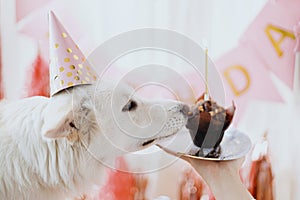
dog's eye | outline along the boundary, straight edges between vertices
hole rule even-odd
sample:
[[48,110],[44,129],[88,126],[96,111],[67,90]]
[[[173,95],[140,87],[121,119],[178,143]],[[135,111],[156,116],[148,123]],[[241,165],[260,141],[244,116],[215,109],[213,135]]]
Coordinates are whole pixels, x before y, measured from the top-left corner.
[[131,100],[122,108],[122,110],[123,112],[130,111],[134,110],[135,108],[136,110],[137,104],[135,101]]

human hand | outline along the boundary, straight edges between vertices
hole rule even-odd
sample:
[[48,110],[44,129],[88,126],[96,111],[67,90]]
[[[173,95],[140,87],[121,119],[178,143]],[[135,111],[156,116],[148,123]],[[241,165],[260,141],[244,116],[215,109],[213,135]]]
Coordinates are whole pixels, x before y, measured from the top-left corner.
[[250,200],[254,198],[250,194],[246,188],[242,183],[239,174],[239,170],[244,160],[244,158],[234,160],[224,161],[217,161],[196,159],[184,156],[181,156],[180,158],[190,163],[192,166],[200,175],[206,182],[213,193],[216,199],[229,200]]
[[156,145],[169,154],[180,158],[190,163],[193,168],[197,171],[207,184],[213,193],[216,199],[227,200],[252,200],[254,199],[250,194],[246,188],[241,181],[239,174],[239,170],[244,160],[244,157],[238,159],[230,160],[218,161],[203,159],[192,157],[188,155],[180,153],[180,154],[172,151],[165,148],[160,145]]

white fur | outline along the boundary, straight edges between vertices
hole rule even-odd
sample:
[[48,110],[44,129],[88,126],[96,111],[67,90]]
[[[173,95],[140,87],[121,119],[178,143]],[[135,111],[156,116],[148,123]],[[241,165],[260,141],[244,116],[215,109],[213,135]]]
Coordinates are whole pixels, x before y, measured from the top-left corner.
[[[135,96],[132,89],[125,85],[121,84],[117,86],[102,81],[100,85],[90,85],[75,87],[57,94],[52,98],[36,97],[29,98],[13,102],[0,102],[0,199],[62,199],[77,196],[91,188],[94,184],[98,184],[103,178],[105,169],[102,163],[111,165],[117,156],[144,148],[143,143],[151,139],[163,138],[175,134],[186,122],[186,116],[182,113],[183,104],[175,101],[166,101],[152,102]],[[121,111],[130,98],[137,102],[137,108],[131,111]]]

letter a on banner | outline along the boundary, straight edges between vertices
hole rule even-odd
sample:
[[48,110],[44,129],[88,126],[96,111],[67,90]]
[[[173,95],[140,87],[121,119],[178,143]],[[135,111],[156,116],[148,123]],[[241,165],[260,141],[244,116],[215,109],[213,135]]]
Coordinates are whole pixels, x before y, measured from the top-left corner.
[[268,100],[272,101],[281,100],[280,94],[277,91],[275,86],[270,78],[270,71],[264,67],[264,62],[260,59],[252,45],[244,43],[225,54],[221,58],[216,61],[216,65],[218,69],[222,73],[225,92],[226,96],[226,100],[225,104],[230,105],[233,100],[239,109],[234,119],[234,124],[236,124],[242,115],[244,110],[247,106],[248,102],[255,99],[260,100]]
[[296,41],[292,30],[294,25],[297,24],[300,18],[300,12],[292,11],[300,7],[300,1],[294,2],[292,7],[290,1],[272,1],[270,0],[256,17],[242,37],[241,40],[241,44],[246,42],[253,46],[257,55],[257,59],[261,59],[264,64],[263,66],[271,71],[291,88],[293,84],[294,62],[294,55],[293,51]]
[[[283,51],[280,46],[283,41],[288,38],[291,39],[295,40],[295,37],[293,33],[289,31],[287,31],[273,25],[269,24],[265,29],[265,31],[267,35],[275,49],[279,57],[281,57],[283,55]],[[278,32],[276,33],[281,35],[281,36],[278,41],[275,39],[273,34],[271,33],[274,32]]]

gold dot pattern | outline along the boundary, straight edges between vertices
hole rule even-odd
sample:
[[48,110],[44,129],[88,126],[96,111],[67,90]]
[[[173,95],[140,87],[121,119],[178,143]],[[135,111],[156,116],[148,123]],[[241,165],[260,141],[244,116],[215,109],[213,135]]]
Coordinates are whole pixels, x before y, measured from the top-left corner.
[[73,57],[76,61],[77,60],[80,58],[76,55],[73,55]]
[[66,75],[68,76],[66,77],[70,77],[74,74],[72,72],[68,72]]
[[81,52],[78,46],[71,41],[71,37],[65,31],[61,31],[60,38],[53,42],[52,46],[54,54],[50,60],[51,61],[50,65],[54,66],[50,68],[53,75],[51,81],[51,89],[55,91],[51,91],[51,95],[55,94],[56,92],[69,87],[80,84],[87,84],[92,82],[96,80],[97,78],[93,69],[89,66],[83,65],[86,60],[85,56]]
[[[63,67],[60,67],[59,69],[61,73],[65,74],[60,77],[57,75],[56,74],[55,79],[58,79],[59,81],[60,87],[69,87],[73,86],[77,84],[86,84],[91,82],[91,80],[97,80],[97,76],[92,74],[88,72],[82,72],[79,68],[78,70],[74,67],[75,68],[71,67],[72,65],[70,67],[71,71],[65,71],[67,70]],[[68,78],[64,78],[64,80],[59,80],[62,77],[68,77]],[[69,78],[72,78],[72,76],[74,81],[72,81]],[[65,80],[70,80],[66,82],[65,83]],[[65,84],[66,83],[66,86]]]
[[67,34],[64,32],[61,34],[63,38],[67,38]]
[[75,69],[75,66],[74,65],[70,65],[70,69],[73,70]]

